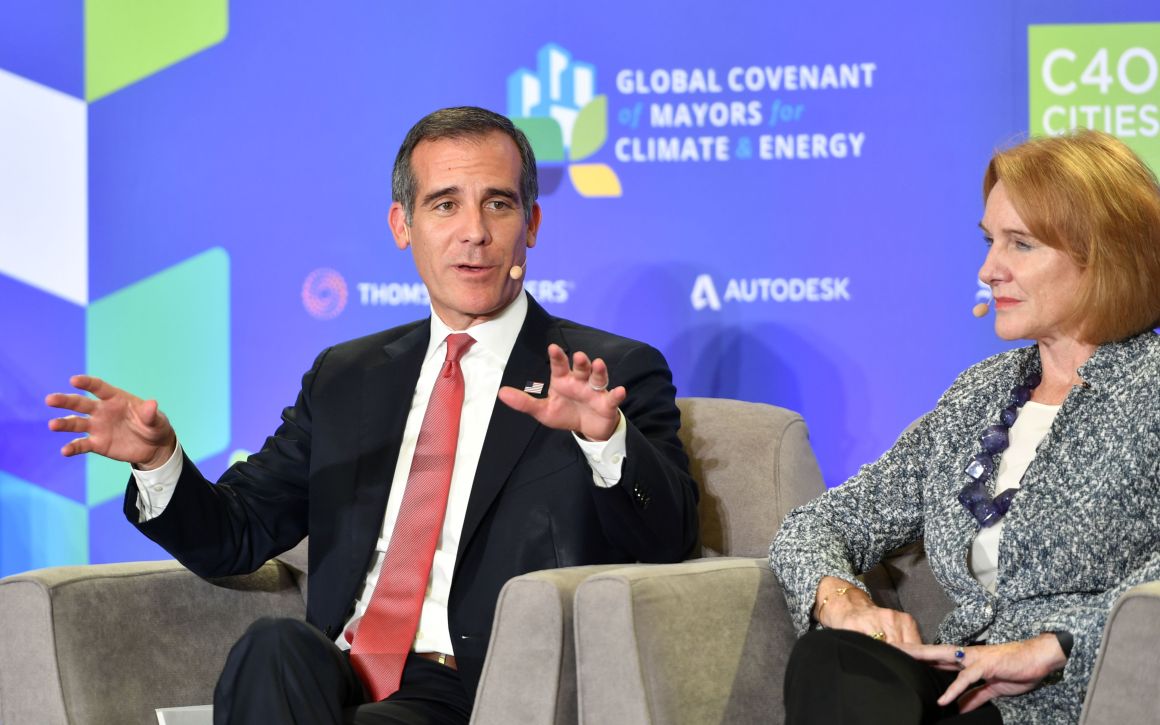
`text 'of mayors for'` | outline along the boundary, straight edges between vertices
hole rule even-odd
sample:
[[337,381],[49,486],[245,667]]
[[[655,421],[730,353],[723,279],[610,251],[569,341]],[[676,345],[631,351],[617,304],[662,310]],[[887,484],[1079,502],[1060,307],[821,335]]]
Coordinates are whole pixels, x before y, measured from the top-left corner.
[[622,69],[616,75],[616,88],[622,94],[685,94],[739,92],[818,90],[872,87],[876,64],[871,62],[813,65],[792,65],[732,67],[720,77],[715,69],[656,69],[648,72],[638,69]]
[[753,139],[746,138],[734,139],[728,136],[648,137],[623,137],[616,140],[614,147],[617,160],[622,163],[731,161],[737,159],[777,160],[860,157],[865,139],[865,132],[848,133],[840,132],[831,134],[812,133],[790,134],[762,134]]

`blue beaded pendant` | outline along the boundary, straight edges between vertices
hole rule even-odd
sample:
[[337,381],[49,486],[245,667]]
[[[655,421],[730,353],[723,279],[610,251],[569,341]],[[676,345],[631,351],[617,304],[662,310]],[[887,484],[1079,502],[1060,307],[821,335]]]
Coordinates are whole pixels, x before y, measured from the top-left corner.
[[1009,403],[999,414],[1000,423],[987,426],[978,439],[983,450],[972,458],[964,471],[971,480],[962,488],[958,496],[960,502],[976,520],[981,528],[992,526],[1006,514],[1017,491],[1015,487],[1004,491],[992,498],[989,494],[987,484],[995,470],[995,457],[1009,446],[1009,430],[1017,418],[1020,409],[1030,398],[1033,390],[1041,381],[1040,373],[1032,372],[1021,385],[1012,389]]

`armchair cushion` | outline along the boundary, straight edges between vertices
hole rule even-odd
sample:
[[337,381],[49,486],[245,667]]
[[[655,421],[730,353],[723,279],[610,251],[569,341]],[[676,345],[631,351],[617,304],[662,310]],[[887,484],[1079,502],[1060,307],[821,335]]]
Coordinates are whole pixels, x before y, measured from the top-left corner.
[[580,723],[719,723],[780,721],[782,709],[781,680],[795,637],[783,596],[764,558],[715,558],[670,565],[624,567],[592,576],[580,585],[576,595],[576,636]]
[[699,510],[703,556],[765,556],[776,528],[789,511],[821,494],[825,488],[819,467],[809,443],[807,426],[799,413],[767,404],[710,398],[678,398],[682,421],[680,437],[690,458],[690,468],[693,476],[701,485]]
[[1094,666],[1081,717],[1081,725],[1120,725],[1126,723],[1160,722],[1160,669],[1156,664],[1156,649],[1160,639],[1160,581],[1154,581],[1130,589],[1115,604],[1105,626],[1100,652]]
[[289,568],[272,561],[252,574],[209,582],[198,578],[174,561],[48,568],[0,579],[0,647],[4,660],[0,669],[0,721],[15,723],[71,724],[155,723],[154,708],[211,702],[213,687],[230,647],[250,623],[259,616],[304,617],[304,604]]
[[577,722],[575,649],[573,642],[573,599],[576,588],[591,575],[624,566],[614,564],[576,567],[539,571],[516,577],[505,584],[499,596],[493,625],[491,642],[484,664],[471,721],[472,725],[507,725],[514,722],[523,725],[573,725]]

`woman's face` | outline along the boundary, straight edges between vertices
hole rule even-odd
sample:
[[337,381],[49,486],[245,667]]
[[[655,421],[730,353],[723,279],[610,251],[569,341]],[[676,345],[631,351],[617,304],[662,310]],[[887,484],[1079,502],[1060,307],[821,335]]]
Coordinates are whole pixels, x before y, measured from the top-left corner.
[[1010,202],[1003,181],[999,180],[990,192],[981,224],[989,249],[978,278],[992,290],[996,314],[995,331],[1003,340],[1026,339],[1049,342],[1060,339],[1076,339],[1077,331],[1074,324],[1069,321],[1082,279],[1082,270],[1067,254],[1043,243],[1032,236]]

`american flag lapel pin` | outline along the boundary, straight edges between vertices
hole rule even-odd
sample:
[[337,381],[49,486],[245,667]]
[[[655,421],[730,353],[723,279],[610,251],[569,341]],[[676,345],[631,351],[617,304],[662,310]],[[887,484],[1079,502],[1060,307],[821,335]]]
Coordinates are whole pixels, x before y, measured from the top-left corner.
[[527,381],[523,389],[524,392],[534,395],[542,395],[544,388],[544,382]]

